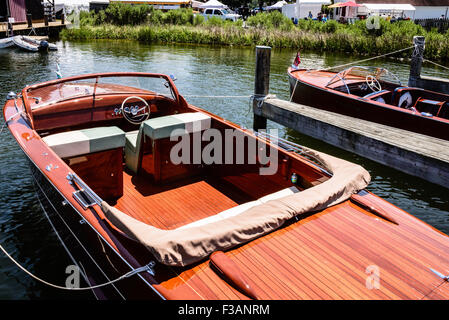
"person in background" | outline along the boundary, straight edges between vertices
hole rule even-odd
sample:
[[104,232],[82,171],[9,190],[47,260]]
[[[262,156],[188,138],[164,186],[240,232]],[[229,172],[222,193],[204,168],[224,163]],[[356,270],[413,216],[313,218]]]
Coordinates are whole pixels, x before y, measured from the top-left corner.
[[311,11],[309,11],[308,15],[308,19],[313,19],[313,15]]
[[327,20],[327,14],[323,14],[322,20],[320,21],[325,22],[327,22],[328,18]]

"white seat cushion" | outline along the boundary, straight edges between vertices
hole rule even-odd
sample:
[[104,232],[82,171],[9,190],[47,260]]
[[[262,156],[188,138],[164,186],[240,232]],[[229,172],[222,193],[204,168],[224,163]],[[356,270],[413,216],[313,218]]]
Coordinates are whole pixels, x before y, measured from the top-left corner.
[[211,126],[211,117],[204,113],[200,112],[195,112],[191,113],[183,113],[150,119],[145,121],[143,125],[145,135],[154,140],[169,138],[174,130],[179,129],[184,129],[186,133],[191,133],[209,129]]
[[45,143],[61,158],[65,158],[107,150],[123,147],[125,146],[125,132],[119,128],[114,126],[112,127],[101,127],[64,132],[50,135],[42,138]]
[[263,197],[257,200],[245,203],[232,208],[226,210],[214,215],[207,217],[177,228],[178,229],[187,229],[193,227],[202,226],[207,224],[225,219],[240,214],[249,209],[253,207],[267,202],[271,200],[275,200],[299,192],[299,191],[296,187],[292,186],[292,187],[281,190]]

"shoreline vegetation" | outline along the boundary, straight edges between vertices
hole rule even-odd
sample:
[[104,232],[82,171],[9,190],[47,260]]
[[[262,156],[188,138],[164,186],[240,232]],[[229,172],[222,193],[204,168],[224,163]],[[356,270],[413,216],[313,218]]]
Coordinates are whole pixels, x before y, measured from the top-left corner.
[[[342,24],[332,20],[325,22],[310,20],[300,20],[297,25],[277,11],[270,13],[260,13],[247,19],[245,27],[242,20],[235,22],[212,18],[205,21],[203,16],[196,14],[190,9],[178,9],[165,12],[154,9],[150,6],[122,4],[117,3],[98,13],[90,12],[82,12],[79,17],[80,27],[62,30],[60,36],[64,40],[114,39],[135,40],[147,43],[181,43],[246,46],[265,45],[275,48],[292,48],[300,50],[311,50],[319,52],[335,52],[374,56],[384,54],[412,46],[413,35],[425,35],[426,43],[424,58],[435,61],[449,61],[449,31],[443,34],[439,33],[435,30],[428,31],[411,21],[399,21],[392,23],[381,18],[376,21],[369,21],[371,28],[368,29],[366,20],[360,20],[352,24]],[[410,58],[411,51],[407,51],[394,55],[399,58]]]

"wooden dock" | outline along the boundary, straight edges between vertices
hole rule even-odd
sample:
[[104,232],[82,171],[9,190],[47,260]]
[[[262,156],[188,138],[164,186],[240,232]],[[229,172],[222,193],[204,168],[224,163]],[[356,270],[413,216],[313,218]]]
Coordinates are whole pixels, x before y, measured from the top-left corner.
[[278,99],[265,99],[263,103],[253,105],[253,110],[255,117],[269,119],[292,129],[340,148],[411,175],[418,177],[439,185],[449,188],[449,141],[443,140],[412,132],[338,114]]
[[[66,21],[63,25],[61,20],[57,20],[55,21],[49,22],[47,27],[44,22],[33,22],[32,26],[33,26],[34,30],[29,27],[27,23],[13,24],[13,35],[28,35],[30,34],[36,36],[51,36],[49,37],[57,36],[62,29],[66,28],[70,24]],[[0,38],[3,38],[7,36],[7,23],[0,23]]]

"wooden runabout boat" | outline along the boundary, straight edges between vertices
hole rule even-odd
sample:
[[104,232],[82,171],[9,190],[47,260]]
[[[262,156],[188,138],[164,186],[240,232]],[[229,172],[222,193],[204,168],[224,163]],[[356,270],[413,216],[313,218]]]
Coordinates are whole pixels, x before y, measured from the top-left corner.
[[449,140],[449,95],[430,91],[414,87],[403,86],[400,81],[394,74],[383,68],[353,66],[339,72],[335,72],[324,70],[297,69],[292,67],[288,67],[288,72],[292,101],[333,112],[431,136],[443,139]]
[[[29,161],[39,200],[49,220],[90,287],[103,284],[130,272],[136,274],[92,291],[100,299],[157,298],[168,299],[449,299],[449,240],[448,236],[366,190],[371,177],[362,167],[294,144],[266,133],[254,133],[188,103],[178,92],[171,77],[160,74],[134,73],[103,73],[77,76],[27,86],[18,94],[10,93],[3,110],[7,126]],[[176,163],[174,155],[179,154],[179,141],[188,138],[186,161]],[[213,140],[220,146],[211,152],[210,144]],[[204,155],[209,153],[214,157],[212,162]],[[203,156],[193,161],[199,151]],[[227,140],[227,132],[234,134]],[[270,173],[262,170],[274,168]]]

